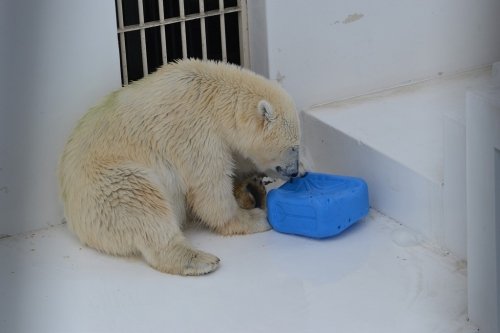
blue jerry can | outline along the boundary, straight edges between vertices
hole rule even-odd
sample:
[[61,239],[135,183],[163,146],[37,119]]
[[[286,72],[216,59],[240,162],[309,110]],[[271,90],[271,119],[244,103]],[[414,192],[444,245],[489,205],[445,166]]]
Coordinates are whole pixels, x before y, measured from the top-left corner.
[[366,182],[359,178],[309,172],[299,178],[291,179],[279,188],[271,190],[267,196],[268,219],[272,227],[279,232],[317,238],[331,237],[340,233],[367,215],[369,208],[368,188]]

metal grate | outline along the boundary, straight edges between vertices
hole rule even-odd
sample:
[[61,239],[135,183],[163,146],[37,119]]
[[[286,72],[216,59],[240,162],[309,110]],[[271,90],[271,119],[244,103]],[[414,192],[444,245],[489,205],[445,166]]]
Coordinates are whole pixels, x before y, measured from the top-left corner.
[[234,63],[249,68],[248,35],[246,0],[116,0],[116,5],[122,77],[122,84],[126,85],[155,71],[159,66],[178,59],[195,58],[217,60]]

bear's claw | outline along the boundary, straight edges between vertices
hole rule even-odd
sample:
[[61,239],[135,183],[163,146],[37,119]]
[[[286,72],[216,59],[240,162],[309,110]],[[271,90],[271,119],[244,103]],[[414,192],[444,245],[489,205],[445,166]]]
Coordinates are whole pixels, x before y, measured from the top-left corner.
[[190,260],[184,268],[181,274],[183,275],[194,276],[204,275],[215,271],[218,267],[220,260],[219,258],[213,255],[201,251],[197,251],[196,255]]

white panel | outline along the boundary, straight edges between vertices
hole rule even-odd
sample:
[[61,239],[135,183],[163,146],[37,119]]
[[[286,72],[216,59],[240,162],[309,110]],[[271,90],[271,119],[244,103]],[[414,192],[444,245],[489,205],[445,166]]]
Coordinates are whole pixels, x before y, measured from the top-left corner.
[[499,207],[498,188],[499,176],[498,167],[495,163],[500,147],[500,86],[491,85],[471,91],[467,95],[467,182],[467,222],[468,276],[468,309],[471,320],[477,324],[482,332],[498,332],[500,328],[498,315],[500,311],[499,258],[500,246],[498,212]]

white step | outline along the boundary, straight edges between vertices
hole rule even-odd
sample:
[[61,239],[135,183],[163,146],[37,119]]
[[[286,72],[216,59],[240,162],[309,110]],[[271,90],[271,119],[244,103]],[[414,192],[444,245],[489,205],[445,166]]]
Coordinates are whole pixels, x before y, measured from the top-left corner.
[[453,252],[461,258],[466,258],[465,187],[465,131],[464,122],[466,89],[488,81],[492,68],[483,69],[410,85],[317,107],[302,113],[304,143],[307,157],[315,170],[362,177],[368,182],[372,207],[397,220]]

